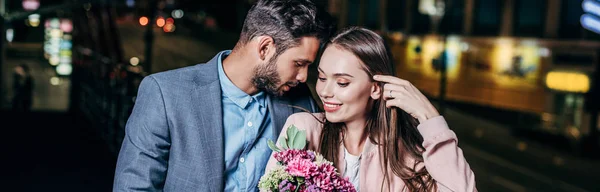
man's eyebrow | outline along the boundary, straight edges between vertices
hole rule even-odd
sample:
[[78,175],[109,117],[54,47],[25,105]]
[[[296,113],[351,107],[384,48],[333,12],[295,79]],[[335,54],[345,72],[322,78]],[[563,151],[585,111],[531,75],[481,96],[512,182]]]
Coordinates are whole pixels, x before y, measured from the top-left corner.
[[307,59],[297,59],[296,62],[299,62],[307,64],[313,63],[314,62]]

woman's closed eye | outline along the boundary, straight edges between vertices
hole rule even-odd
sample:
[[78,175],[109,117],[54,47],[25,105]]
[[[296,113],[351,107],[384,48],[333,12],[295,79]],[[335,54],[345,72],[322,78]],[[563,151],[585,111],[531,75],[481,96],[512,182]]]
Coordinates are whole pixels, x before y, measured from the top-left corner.
[[345,87],[349,85],[349,82],[338,82],[337,84],[341,87]]
[[319,81],[324,82],[328,79],[327,78],[320,76],[318,78]]

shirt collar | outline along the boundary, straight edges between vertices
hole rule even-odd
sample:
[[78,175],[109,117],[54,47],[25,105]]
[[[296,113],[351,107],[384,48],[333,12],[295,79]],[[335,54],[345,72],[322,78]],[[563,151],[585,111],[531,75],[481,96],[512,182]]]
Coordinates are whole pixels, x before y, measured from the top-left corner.
[[264,107],[266,103],[266,95],[262,91],[252,96],[248,95],[232,83],[225,73],[223,68],[222,61],[227,56],[231,53],[230,49],[219,53],[217,63],[218,61],[218,74],[221,87],[222,91],[222,96],[229,99],[233,102],[238,106],[245,109],[253,100],[257,101],[260,106]]

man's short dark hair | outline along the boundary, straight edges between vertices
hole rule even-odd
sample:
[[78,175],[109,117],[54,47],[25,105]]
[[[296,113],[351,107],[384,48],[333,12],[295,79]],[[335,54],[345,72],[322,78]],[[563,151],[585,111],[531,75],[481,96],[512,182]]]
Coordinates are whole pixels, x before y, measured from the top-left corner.
[[247,15],[243,25],[238,44],[244,45],[255,37],[265,35],[273,38],[277,51],[276,55],[280,54],[284,51],[291,47],[298,46],[302,37],[315,37],[319,40],[321,44],[325,43],[335,30],[331,17],[323,8],[318,6],[313,2],[309,0],[258,0],[258,2],[251,7]]

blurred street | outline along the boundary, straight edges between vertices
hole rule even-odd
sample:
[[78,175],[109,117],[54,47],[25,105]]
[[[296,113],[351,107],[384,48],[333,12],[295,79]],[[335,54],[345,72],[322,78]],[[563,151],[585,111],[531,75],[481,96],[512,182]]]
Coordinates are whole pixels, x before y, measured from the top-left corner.
[[[599,90],[598,75],[600,52],[600,36],[582,28],[580,22],[582,0],[573,1],[555,0],[529,4],[525,1],[465,0],[448,7],[449,19],[441,21],[439,32],[431,36],[429,16],[419,12],[416,1],[390,1],[387,9],[379,6],[380,0],[351,1],[347,0],[328,0],[329,9],[337,18],[340,26],[361,25],[376,30],[390,40],[398,77],[412,81],[439,109],[441,90],[445,90],[444,117],[459,139],[459,145],[474,172],[479,191],[550,192],[599,192],[600,158],[598,136],[600,121],[593,122],[600,105],[590,92]],[[72,12],[61,12],[37,22],[38,27],[32,25],[29,16],[25,25],[20,19],[11,20],[15,40],[6,37],[0,68],[0,118],[4,134],[2,141],[6,154],[0,162],[7,166],[1,180],[6,191],[111,191],[117,157],[124,134],[125,125],[136,99],[139,83],[146,75],[203,63],[225,49],[232,49],[238,38],[240,20],[249,6],[247,1],[234,1],[235,8],[225,7],[216,2],[199,5],[185,1],[159,1],[156,19],[143,23],[150,1],[135,1],[136,5],[116,5],[116,11],[109,5],[88,3],[71,8]],[[33,81],[33,104],[30,112],[15,112],[11,110],[15,67],[20,64],[27,64]],[[564,16],[531,16],[519,10],[533,10],[545,6],[550,14],[563,9]],[[146,66],[146,30],[150,24],[153,34],[151,66]],[[307,83],[313,93],[317,76],[316,65],[310,65]],[[21,37],[19,29],[37,30]],[[42,26],[46,27],[45,38],[31,39],[43,35]],[[444,69],[446,75],[443,86],[441,74]],[[496,19],[482,21],[487,15]],[[59,65],[71,67],[59,70]],[[47,47],[54,42],[54,49]]]
[[[208,38],[206,37],[199,37],[195,38],[192,31],[183,25],[175,29],[175,33],[164,33],[161,28],[154,28],[154,38],[153,59],[152,72],[162,71],[194,65],[209,60],[220,51],[216,49],[208,43],[197,40],[200,38]],[[145,43],[143,38],[146,27],[140,26],[136,21],[123,19],[118,22],[118,29],[120,32],[125,58],[138,57],[141,61],[145,61],[144,54]]]
[[[513,135],[508,127],[490,120],[479,117],[459,107],[448,107],[445,117],[459,138],[459,144],[476,175],[477,185],[480,191],[564,191],[574,192],[600,190],[600,186],[596,185],[597,177],[600,173],[600,162],[571,155],[564,150],[551,148],[530,140]],[[69,114],[65,112],[36,112],[24,118],[6,111],[1,116],[13,126],[5,127],[11,136],[4,140],[14,156],[9,162],[19,164],[30,162],[35,165],[31,167],[11,166],[9,171],[18,177],[10,177],[10,185],[28,191],[48,190],[73,191],[91,191],[86,186],[93,186],[96,191],[107,191],[112,183],[112,176],[116,158],[89,129],[92,125],[85,121],[78,115]],[[212,57],[219,50],[198,38],[193,38],[184,33],[178,34],[165,34],[157,33],[156,40],[158,45],[155,50],[156,56],[154,68],[165,70],[199,63]],[[142,27],[119,25],[127,57],[142,55]],[[40,83],[36,90],[54,90],[49,83]],[[41,99],[51,94],[36,94],[36,102]],[[68,95],[67,89],[58,89],[61,95]],[[36,76],[38,80],[45,76]],[[28,183],[38,183],[35,185],[28,185]],[[60,186],[71,186],[66,189]],[[70,185],[76,183],[81,185]]]

